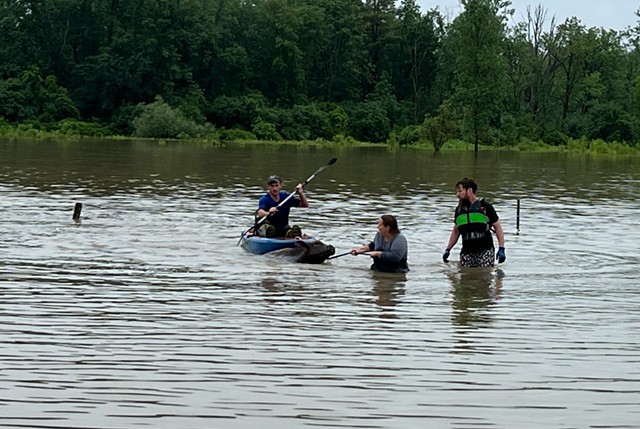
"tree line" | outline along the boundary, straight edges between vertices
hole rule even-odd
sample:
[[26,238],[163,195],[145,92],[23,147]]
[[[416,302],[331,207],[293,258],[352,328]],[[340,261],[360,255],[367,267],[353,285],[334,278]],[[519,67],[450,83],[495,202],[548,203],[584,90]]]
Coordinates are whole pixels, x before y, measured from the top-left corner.
[[413,0],[32,0],[3,0],[0,4],[0,126],[10,124],[71,134],[176,137],[252,138],[272,140],[352,139],[370,142],[394,141],[404,146],[427,140],[438,150],[446,141],[457,139],[478,144],[508,146],[525,141],[564,145],[573,138],[638,146],[640,127],[640,25],[622,31],[585,27],[577,17],[558,24],[542,6],[529,7],[523,20],[517,22],[509,0],[461,0],[463,11],[451,21],[436,8],[423,13]]

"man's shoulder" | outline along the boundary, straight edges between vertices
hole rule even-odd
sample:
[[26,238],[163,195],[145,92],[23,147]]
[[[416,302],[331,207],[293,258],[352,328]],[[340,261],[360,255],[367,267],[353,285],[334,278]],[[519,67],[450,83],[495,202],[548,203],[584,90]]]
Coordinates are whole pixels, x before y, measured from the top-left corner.
[[493,204],[488,201],[484,198],[481,198],[480,201],[480,205],[483,207],[488,207],[493,208]]
[[275,204],[275,202],[269,193],[266,193],[262,195],[259,200],[259,205],[262,206],[270,206],[274,204]]
[[483,198],[481,201],[481,207],[483,208],[483,212],[489,217],[491,222],[494,223],[499,220],[499,217],[493,205],[487,201]]

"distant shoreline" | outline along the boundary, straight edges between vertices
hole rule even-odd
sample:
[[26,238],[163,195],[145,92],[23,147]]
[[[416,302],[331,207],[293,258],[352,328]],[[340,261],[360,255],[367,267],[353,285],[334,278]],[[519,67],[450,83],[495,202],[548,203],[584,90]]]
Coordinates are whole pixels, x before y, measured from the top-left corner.
[[[324,147],[329,148],[384,147],[394,150],[420,150],[437,152],[432,143],[423,140],[411,145],[400,145],[395,142],[375,143],[357,141],[351,138],[342,138],[331,140],[322,139],[303,141],[289,141],[283,140],[271,141],[252,139],[245,139],[223,140],[215,138],[179,139],[153,138],[145,138],[126,136],[85,136],[43,132],[33,133],[0,132],[0,139],[18,140],[60,140],[80,143],[95,140],[132,141],[141,141],[156,142],[160,144],[174,143],[218,146],[237,145],[241,146],[252,145],[269,145],[273,146],[284,145],[313,148]],[[623,156],[640,156],[640,148],[617,142],[605,142],[601,140],[569,139],[566,145],[552,145],[539,141],[524,140],[516,144],[499,146],[479,145],[479,152],[547,152]],[[474,152],[474,145],[461,140],[449,140],[440,148],[440,152],[449,152],[453,151]]]

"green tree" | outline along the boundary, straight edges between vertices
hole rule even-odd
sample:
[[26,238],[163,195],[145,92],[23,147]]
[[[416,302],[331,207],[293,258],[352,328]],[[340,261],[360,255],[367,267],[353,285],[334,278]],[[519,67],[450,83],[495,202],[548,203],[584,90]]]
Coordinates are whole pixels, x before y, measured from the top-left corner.
[[247,15],[245,34],[245,44],[251,63],[252,75],[250,85],[265,95],[268,99],[288,104],[292,104],[302,96],[305,82],[305,74],[302,60],[303,52],[299,44],[299,35],[303,22],[302,18],[296,7],[288,4],[287,0],[257,0],[252,3],[252,9],[245,8]]
[[30,34],[22,22],[23,18],[28,12],[26,7],[23,3],[14,1],[4,1],[0,3],[0,79],[16,77],[20,72],[34,62],[29,63],[25,57],[27,50],[30,46],[29,42]]
[[38,68],[34,66],[23,72],[20,78],[11,78],[0,81],[0,116],[11,121],[37,121],[46,123],[67,118],[76,118],[79,114],[66,89],[58,85],[56,77],[51,75],[42,77]]
[[268,108],[267,101],[263,95],[258,93],[253,93],[238,97],[220,96],[211,102],[208,108],[207,119],[213,123],[226,128],[240,127],[246,130],[250,129],[257,118],[264,117],[264,113]]
[[623,109],[620,105],[612,103],[606,104],[599,104],[593,109],[592,120],[587,129],[587,137],[594,140],[599,139],[609,142],[622,142],[633,143],[637,140],[636,129],[632,115]]
[[369,82],[369,60],[365,38],[366,34],[365,7],[360,3],[352,0],[307,0],[315,10],[315,14],[304,12],[307,30],[305,34],[305,71],[307,78],[307,91],[309,98],[327,101],[340,101],[364,98],[363,82]]
[[[508,90],[505,94],[507,98],[506,107],[529,138],[539,139],[551,128],[555,127],[558,101],[556,97],[558,81],[557,77],[558,65],[550,59],[550,53],[546,46],[551,33],[555,31],[555,20],[548,21],[546,9],[539,5],[535,9],[527,8],[525,21],[517,24],[511,31],[510,35],[505,42],[505,57],[508,64],[507,80]],[[549,32],[545,32],[545,27],[549,23]]]
[[500,11],[510,5],[510,1],[492,0],[462,0],[465,10],[456,18],[451,26],[446,43],[447,54],[452,56],[454,66],[453,75],[453,97],[455,104],[463,114],[463,122],[466,133],[474,143],[474,149],[477,153],[479,144],[492,142],[492,129],[498,121],[503,108],[506,67],[502,49],[505,36],[505,15],[500,14]]
[[571,104],[575,96],[575,92],[579,82],[584,74],[584,65],[586,58],[589,54],[587,48],[588,44],[582,43],[585,39],[586,29],[577,19],[573,18],[558,26],[557,31],[549,41],[549,46],[550,54],[553,60],[557,65],[560,71],[560,83],[561,87],[559,93],[562,110],[561,115],[562,125],[566,128],[567,120],[570,112]]
[[427,115],[422,125],[423,132],[426,139],[432,142],[435,151],[439,152],[446,142],[451,139],[456,138],[458,133],[458,126],[455,113],[450,102],[445,102],[440,107],[436,116]]
[[396,13],[395,0],[364,0],[367,35],[367,43],[369,50],[370,72],[370,83],[374,85],[379,81],[385,71],[388,71],[385,53],[393,35],[393,27],[396,23],[395,17]]
[[[423,116],[425,108],[424,101],[433,85],[438,71],[437,64],[437,53],[440,47],[444,26],[442,18],[437,10],[422,15],[415,0],[402,0],[398,10],[399,28],[398,49],[394,50],[396,57],[394,63],[393,83],[401,97],[410,99],[413,104],[413,122],[418,123]],[[436,108],[440,100],[436,104],[430,108]]]
[[172,107],[163,100],[162,97],[157,97],[153,103],[147,104],[142,104],[138,107],[140,112],[133,120],[134,135],[139,137],[162,138],[196,137],[205,134],[204,128],[198,125],[192,120],[188,118],[178,109]]
[[345,109],[348,115],[348,129],[349,135],[360,141],[371,142],[377,143],[386,141],[391,130],[391,125],[384,105],[378,101],[369,101],[369,102],[346,105]]

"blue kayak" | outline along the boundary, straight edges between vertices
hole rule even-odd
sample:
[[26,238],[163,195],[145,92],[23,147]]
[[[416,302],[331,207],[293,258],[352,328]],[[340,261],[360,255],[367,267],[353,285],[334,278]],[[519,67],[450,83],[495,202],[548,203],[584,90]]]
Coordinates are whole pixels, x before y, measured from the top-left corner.
[[310,244],[318,241],[314,238],[308,237],[301,239],[269,238],[257,236],[250,236],[246,235],[241,238],[241,246],[247,251],[254,254],[263,254],[283,249],[296,247],[296,243],[301,241]]

